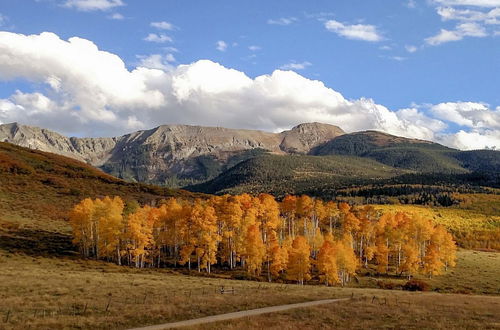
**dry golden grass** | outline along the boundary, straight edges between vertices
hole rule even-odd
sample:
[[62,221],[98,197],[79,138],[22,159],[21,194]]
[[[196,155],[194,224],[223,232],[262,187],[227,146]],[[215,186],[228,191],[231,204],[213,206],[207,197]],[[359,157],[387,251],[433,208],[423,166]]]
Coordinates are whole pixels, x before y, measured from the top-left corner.
[[185,329],[331,329],[500,329],[500,297],[469,296],[461,295],[446,295],[431,293],[412,294],[408,293],[389,293],[385,292],[374,300],[372,295],[364,295],[358,298],[344,302],[251,317],[242,318],[237,320],[211,323],[202,326],[190,327]]
[[[495,309],[499,310],[500,296],[487,297],[430,293],[410,293],[397,290],[385,290],[361,288],[329,288],[317,285],[311,286],[285,285],[233,280],[218,278],[180,275],[171,270],[137,269],[117,266],[108,263],[68,258],[33,257],[0,251],[0,328],[13,329],[38,328],[43,329],[84,328],[101,329],[117,329],[163,323],[255,308],[329,298],[354,297],[355,301],[253,318],[220,325],[226,327],[272,327],[278,320],[286,328],[298,327],[317,328],[334,326],[345,327],[350,323],[354,327],[407,327],[414,321],[417,328],[419,323],[426,327],[433,327],[431,321],[443,328],[449,321],[455,327],[485,328],[499,322]],[[448,285],[456,285],[465,278],[478,272],[474,268],[474,260],[479,260],[493,275],[499,273],[494,263],[486,264],[489,253],[461,251],[468,267],[461,269],[466,272]],[[220,286],[236,289],[234,294],[219,294]],[[498,289],[500,280],[490,277],[491,285]],[[440,283],[450,280],[444,277],[434,279]],[[477,277],[478,284],[485,277]]]
[[[496,295],[500,295],[500,253],[496,252],[485,252],[461,249],[457,251],[457,263],[456,267],[451,268],[444,274],[439,276],[435,276],[430,279],[426,276],[422,275],[415,276],[416,279],[424,281],[430,285],[430,290],[443,293],[481,294]],[[376,271],[372,268],[368,269],[363,268],[359,270],[358,282],[351,282],[350,286],[372,288],[383,286],[392,286],[396,288],[400,287],[406,283],[407,279],[403,277],[382,275],[376,276]]]
[[[30,328],[124,328],[143,325],[161,323],[247,309],[327,298],[345,296],[351,293],[338,288],[305,287],[211,278],[176,275],[172,271],[148,269],[140,270],[116,266],[107,263],[56,258],[32,257],[0,253],[0,328],[13,329]],[[234,288],[235,294],[221,294],[218,290],[222,286]],[[4,322],[9,312],[9,322]]]

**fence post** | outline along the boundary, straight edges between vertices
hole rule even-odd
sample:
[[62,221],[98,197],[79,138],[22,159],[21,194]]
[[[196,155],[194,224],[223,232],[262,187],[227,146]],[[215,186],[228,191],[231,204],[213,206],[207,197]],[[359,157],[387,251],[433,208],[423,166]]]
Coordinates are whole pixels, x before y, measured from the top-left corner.
[[8,323],[10,316],[11,312],[12,311],[8,310],[5,318],[4,323]]

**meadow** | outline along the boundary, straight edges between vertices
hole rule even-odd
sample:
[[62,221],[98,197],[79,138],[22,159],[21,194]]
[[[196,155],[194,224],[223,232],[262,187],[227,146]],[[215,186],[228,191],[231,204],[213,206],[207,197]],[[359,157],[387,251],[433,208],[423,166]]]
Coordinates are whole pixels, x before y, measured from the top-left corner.
[[[249,328],[276,327],[279,321],[284,328],[298,327],[321,328],[336,326],[358,328],[371,324],[371,328],[392,327],[401,327],[476,328],[498,328],[500,317],[497,312],[500,306],[500,280],[497,275],[500,269],[500,254],[491,252],[479,252],[462,250],[458,252],[459,262],[456,268],[444,275],[435,277],[429,281],[431,292],[412,292],[372,288],[332,287],[231,280],[226,273],[213,273],[211,277],[186,275],[184,270],[166,269],[137,269],[104,262],[79,259],[72,257],[56,257],[30,256],[0,251],[0,328],[9,329],[64,329],[92,328],[97,329],[120,329],[168,322],[268,306],[331,298],[353,297],[351,301],[299,310],[254,317],[249,320],[237,320],[211,326],[215,328],[245,327]],[[366,277],[366,281],[387,281],[388,278]],[[465,292],[464,287],[468,287],[468,295],[455,293],[439,294],[435,292]],[[221,287],[230,292],[221,295]],[[479,297],[476,293],[488,294]]]

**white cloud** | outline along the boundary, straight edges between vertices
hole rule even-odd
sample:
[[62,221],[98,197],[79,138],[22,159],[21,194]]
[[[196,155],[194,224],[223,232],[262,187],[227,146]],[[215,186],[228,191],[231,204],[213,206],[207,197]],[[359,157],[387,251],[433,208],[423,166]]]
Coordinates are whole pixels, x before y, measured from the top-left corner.
[[62,6],[69,8],[73,8],[82,11],[95,11],[99,10],[103,11],[111,9],[117,7],[125,5],[122,0],[66,0]]
[[500,5],[500,0],[434,0],[434,2],[441,5],[450,6],[468,6],[487,7],[499,7]]
[[138,66],[151,69],[158,69],[166,71],[170,71],[174,68],[171,63],[177,62],[175,58],[171,53],[164,55],[158,54],[154,54],[147,56],[143,55],[139,55],[136,57],[140,60]]
[[168,52],[173,53],[177,53],[180,51],[176,48],[174,47],[170,47],[170,46],[168,47],[164,47],[163,49]]
[[402,136],[439,141],[466,149],[487,146],[500,146],[498,142],[498,109],[481,110],[476,106],[458,106],[457,112],[468,120],[462,131],[455,134],[443,134],[448,119],[440,119],[443,105],[436,105],[436,110],[427,109],[427,113],[416,108],[393,111],[366,98],[348,100],[338,92],[325,86],[321,81],[307,79],[295,72],[278,70],[252,79],[242,72],[227,68],[208,60],[201,60],[191,64],[172,66],[173,57],[155,54],[139,58],[140,64],[130,71],[118,56],[101,50],[91,41],[79,38],[71,38],[66,41],[51,33],[30,36],[0,31],[0,80],[22,79],[31,82],[36,90],[31,93],[16,91],[9,98],[0,99],[0,122],[18,122],[50,128],[62,133],[89,136],[106,136],[122,134],[138,129],[148,128],[163,124],[174,123],[256,129],[272,131],[293,126],[299,123],[316,121],[338,125],[348,132],[375,129]]
[[280,67],[280,69],[287,70],[302,70],[312,65],[313,64],[307,61],[306,61],[298,63],[294,61],[291,62],[286,64],[285,64]]
[[276,25],[280,25],[284,26],[289,25],[293,23],[298,21],[298,19],[294,17],[281,17],[283,18],[273,19],[269,19],[267,20],[267,24]]
[[173,41],[172,38],[164,34],[161,34],[151,33],[143,39],[146,41],[158,43],[162,43],[171,42]]
[[392,56],[388,58],[391,58],[389,59],[395,60],[400,62],[403,61],[407,60],[407,57],[397,56]]
[[252,45],[247,48],[252,51],[257,51],[262,49],[262,47],[256,45]]
[[479,22],[487,24],[500,24],[500,8],[494,8],[489,11],[485,12],[475,10],[465,9],[458,9],[451,7],[438,7],[437,12],[441,17],[443,21],[455,20],[467,22]]
[[224,41],[220,40],[216,42],[216,49],[222,52],[226,51],[228,46],[228,44]]
[[481,128],[496,129],[500,130],[500,108],[494,109],[490,109],[488,105],[483,103],[469,102],[447,102],[434,105],[430,108],[435,117],[463,126],[479,129]]
[[328,31],[333,32],[340,36],[350,39],[367,41],[372,42],[377,42],[382,40],[383,38],[378,31],[376,26],[372,25],[359,24],[349,25],[339,22],[335,20],[329,20],[325,22],[325,26]]
[[154,22],[150,23],[150,26],[161,30],[167,30],[172,31],[176,29],[176,27],[171,23],[165,21],[161,21],[159,22]]
[[107,17],[110,19],[115,20],[122,20],[126,18],[121,14],[119,13],[115,13]]
[[405,48],[407,52],[412,53],[416,52],[418,49],[419,48],[413,45],[406,45]]
[[500,149],[500,130],[492,130],[484,132],[473,131],[467,132],[461,129],[459,132],[452,134],[446,134],[440,137],[439,137],[438,141],[446,145],[465,150],[486,149],[486,148],[493,149]]
[[406,7],[411,8],[409,9],[413,9],[417,7],[417,4],[415,0],[410,0],[406,2]]
[[443,43],[462,40],[465,37],[485,37],[488,35],[485,29],[480,25],[476,23],[464,23],[457,25],[456,30],[451,30],[441,29],[439,33],[434,36],[425,39],[426,43],[433,46],[439,45]]

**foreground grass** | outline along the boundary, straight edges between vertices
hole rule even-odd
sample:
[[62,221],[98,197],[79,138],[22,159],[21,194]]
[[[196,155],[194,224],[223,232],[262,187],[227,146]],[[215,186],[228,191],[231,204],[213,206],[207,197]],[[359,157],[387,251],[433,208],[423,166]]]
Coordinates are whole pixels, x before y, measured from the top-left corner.
[[[479,294],[500,295],[500,253],[496,252],[486,252],[460,249],[457,253],[457,266],[449,269],[445,274],[430,278],[423,275],[416,275],[415,278],[423,281],[429,284],[431,291],[443,293],[474,294]],[[379,275],[377,276],[374,269],[365,269],[363,268],[359,270],[358,282],[354,281],[349,285],[355,287],[374,288],[378,287],[387,288],[400,288],[406,283],[407,279],[403,277]]]
[[[318,286],[305,287],[213,278],[194,277],[174,274],[165,270],[139,270],[115,266],[100,262],[24,256],[0,253],[0,328],[12,329],[28,328],[123,328],[181,320],[248,309],[327,298],[347,296],[351,293],[337,288],[326,288]],[[221,294],[220,289],[223,285],[226,289],[234,287],[234,294]]]
[[[76,259],[69,257],[54,258],[10,253],[0,250],[0,328],[11,329],[39,328],[48,329],[76,328],[113,329],[163,323],[255,308],[330,298],[355,297],[352,301],[328,306],[257,317],[250,320],[224,323],[220,327],[272,327],[277,320],[287,327],[308,327],[319,328],[324,326],[355,327],[366,327],[373,320],[372,328],[385,325],[393,327],[407,327],[412,320],[418,323],[424,319],[444,325],[448,322],[454,327],[486,328],[500,325],[497,312],[500,306],[500,297],[427,293],[410,293],[397,290],[385,290],[362,288],[329,288],[322,286],[304,286],[230,280],[222,277],[214,278],[179,275],[172,270],[145,269],[141,270],[117,266],[107,263]],[[500,285],[498,262],[498,254],[468,251],[461,251],[462,262],[454,271],[464,275],[450,274],[432,279],[434,287],[460,285],[470,277],[469,283],[479,283],[472,289],[479,292],[487,282],[490,287],[490,294],[498,293]],[[234,289],[234,293],[221,294],[219,289],[223,286],[227,289]],[[483,265],[489,277],[478,271],[477,265]],[[430,327],[432,323],[421,323]]]
[[365,294],[360,297],[344,302],[251,317],[243,318],[236,320],[212,323],[201,326],[191,327],[186,329],[311,329],[330,329],[334,328],[343,329],[500,329],[500,297],[492,297],[456,295],[447,295],[432,293],[391,293],[385,292],[374,296]]

